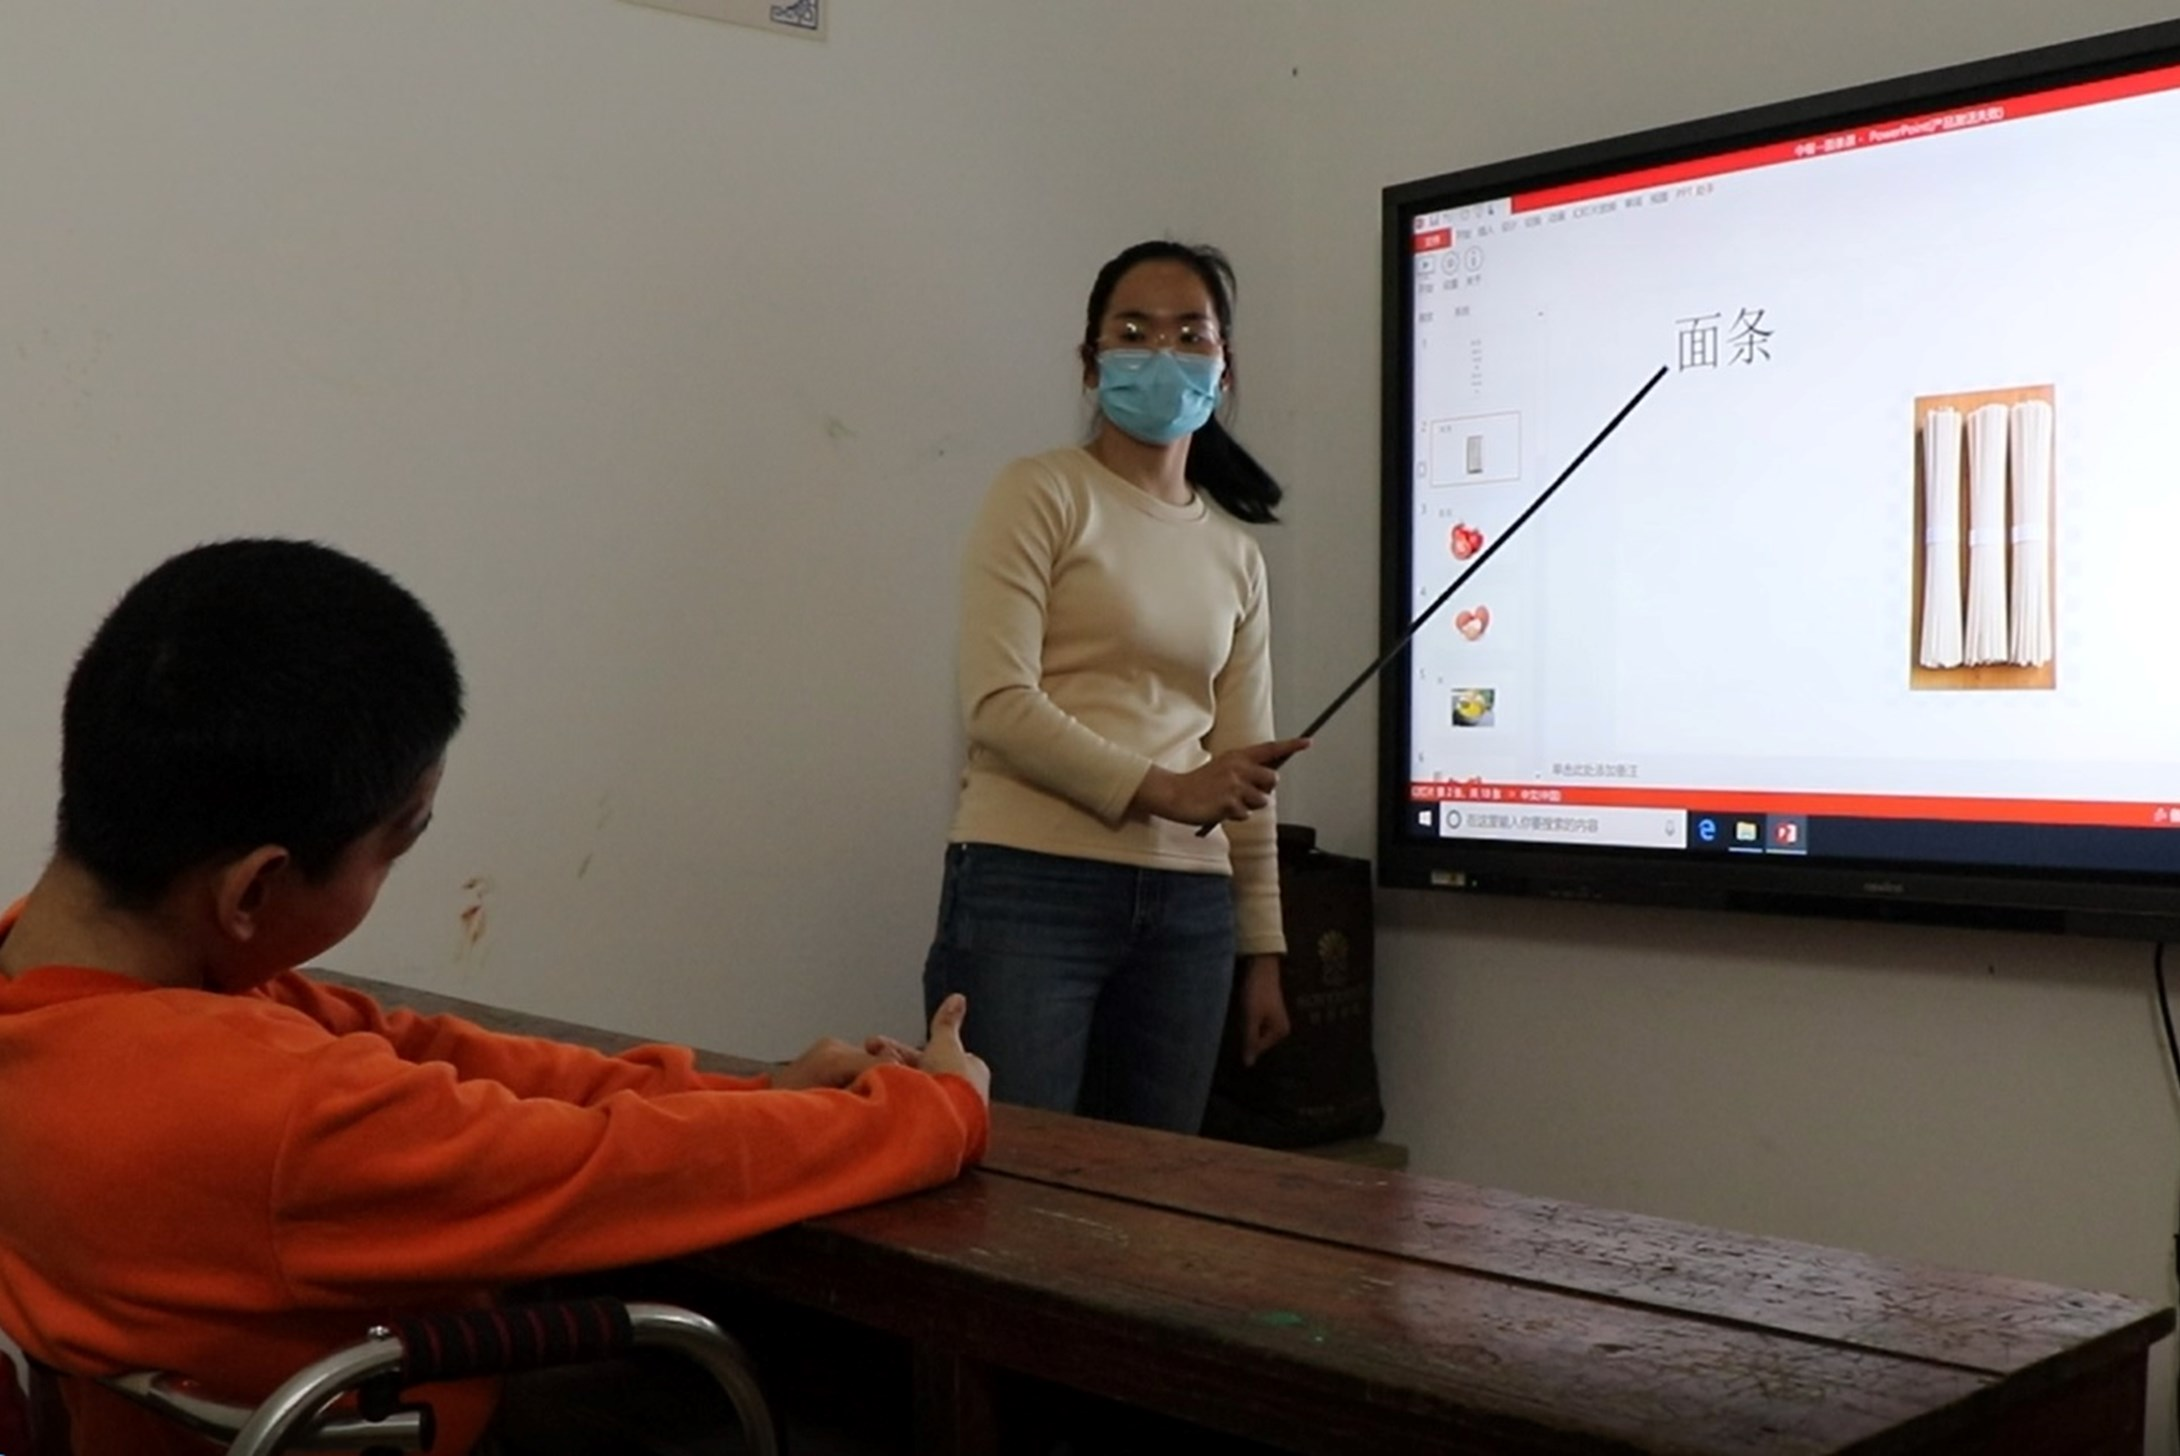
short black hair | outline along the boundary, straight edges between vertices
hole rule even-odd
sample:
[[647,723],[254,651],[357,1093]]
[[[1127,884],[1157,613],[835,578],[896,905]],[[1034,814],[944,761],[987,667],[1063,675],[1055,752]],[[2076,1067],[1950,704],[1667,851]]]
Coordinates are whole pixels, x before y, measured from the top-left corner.
[[443,754],[462,718],[462,684],[454,656],[440,627],[422,603],[381,570],[319,543],[275,539],[237,539],[203,545],[169,559],[136,583],[107,616],[74,666],[63,710],[62,787],[56,834],[60,852],[88,870],[119,904],[141,907],[154,903],[188,870],[271,843],[286,848],[305,877],[322,881],[350,845],[397,812]]

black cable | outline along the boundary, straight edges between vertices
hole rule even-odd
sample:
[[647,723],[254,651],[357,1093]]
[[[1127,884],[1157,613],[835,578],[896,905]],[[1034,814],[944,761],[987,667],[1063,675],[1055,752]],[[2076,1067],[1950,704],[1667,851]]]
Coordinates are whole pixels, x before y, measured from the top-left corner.
[[2180,1037],[2176,1037],[2174,1023],[2163,970],[2165,943],[2159,940],[2154,946],[2153,965],[2160,1011],[2175,1078],[2175,1086],[2180,1088]]
[[[2165,944],[2162,940],[2155,943],[2153,950],[2153,969],[2158,1003],[2175,1080],[2175,1089],[2180,1091],[2180,1036],[2176,1036],[2173,1017],[2163,969]],[[2180,1452],[2180,1366],[2176,1366],[2175,1385],[2175,1449]],[[2176,1228],[2174,1239],[2174,1278],[2176,1287],[2180,1287],[2180,1228]]]

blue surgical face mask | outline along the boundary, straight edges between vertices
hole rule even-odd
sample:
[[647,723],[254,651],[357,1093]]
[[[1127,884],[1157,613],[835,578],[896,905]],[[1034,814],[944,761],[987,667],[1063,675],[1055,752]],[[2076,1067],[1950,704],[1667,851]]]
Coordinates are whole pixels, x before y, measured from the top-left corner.
[[1220,400],[1224,360],[1221,355],[1178,354],[1169,350],[1116,348],[1098,354],[1099,402],[1103,415],[1121,430],[1144,443],[1163,445],[1194,433],[1209,420]]

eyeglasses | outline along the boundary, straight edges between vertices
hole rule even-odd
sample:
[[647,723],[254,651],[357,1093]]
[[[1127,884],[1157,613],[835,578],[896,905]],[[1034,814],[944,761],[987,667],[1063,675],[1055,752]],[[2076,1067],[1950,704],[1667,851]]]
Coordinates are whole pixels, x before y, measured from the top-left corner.
[[1099,341],[1099,348],[1170,348],[1179,353],[1217,356],[1221,351],[1221,341],[1216,327],[1206,321],[1185,321],[1163,328],[1153,327],[1148,321],[1137,318],[1126,318],[1110,323]]

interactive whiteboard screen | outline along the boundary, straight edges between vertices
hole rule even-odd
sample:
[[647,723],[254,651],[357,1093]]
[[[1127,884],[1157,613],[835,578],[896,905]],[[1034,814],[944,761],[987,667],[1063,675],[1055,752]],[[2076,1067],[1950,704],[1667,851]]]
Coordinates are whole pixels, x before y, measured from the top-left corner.
[[1387,194],[1386,627],[1389,635],[1437,597],[1660,366],[1668,375],[1597,453],[1416,637],[1385,693],[1384,851],[1391,881],[1701,900],[1744,892],[2134,914],[2180,900],[2180,337],[2180,27],[2162,27],[1396,188]]

